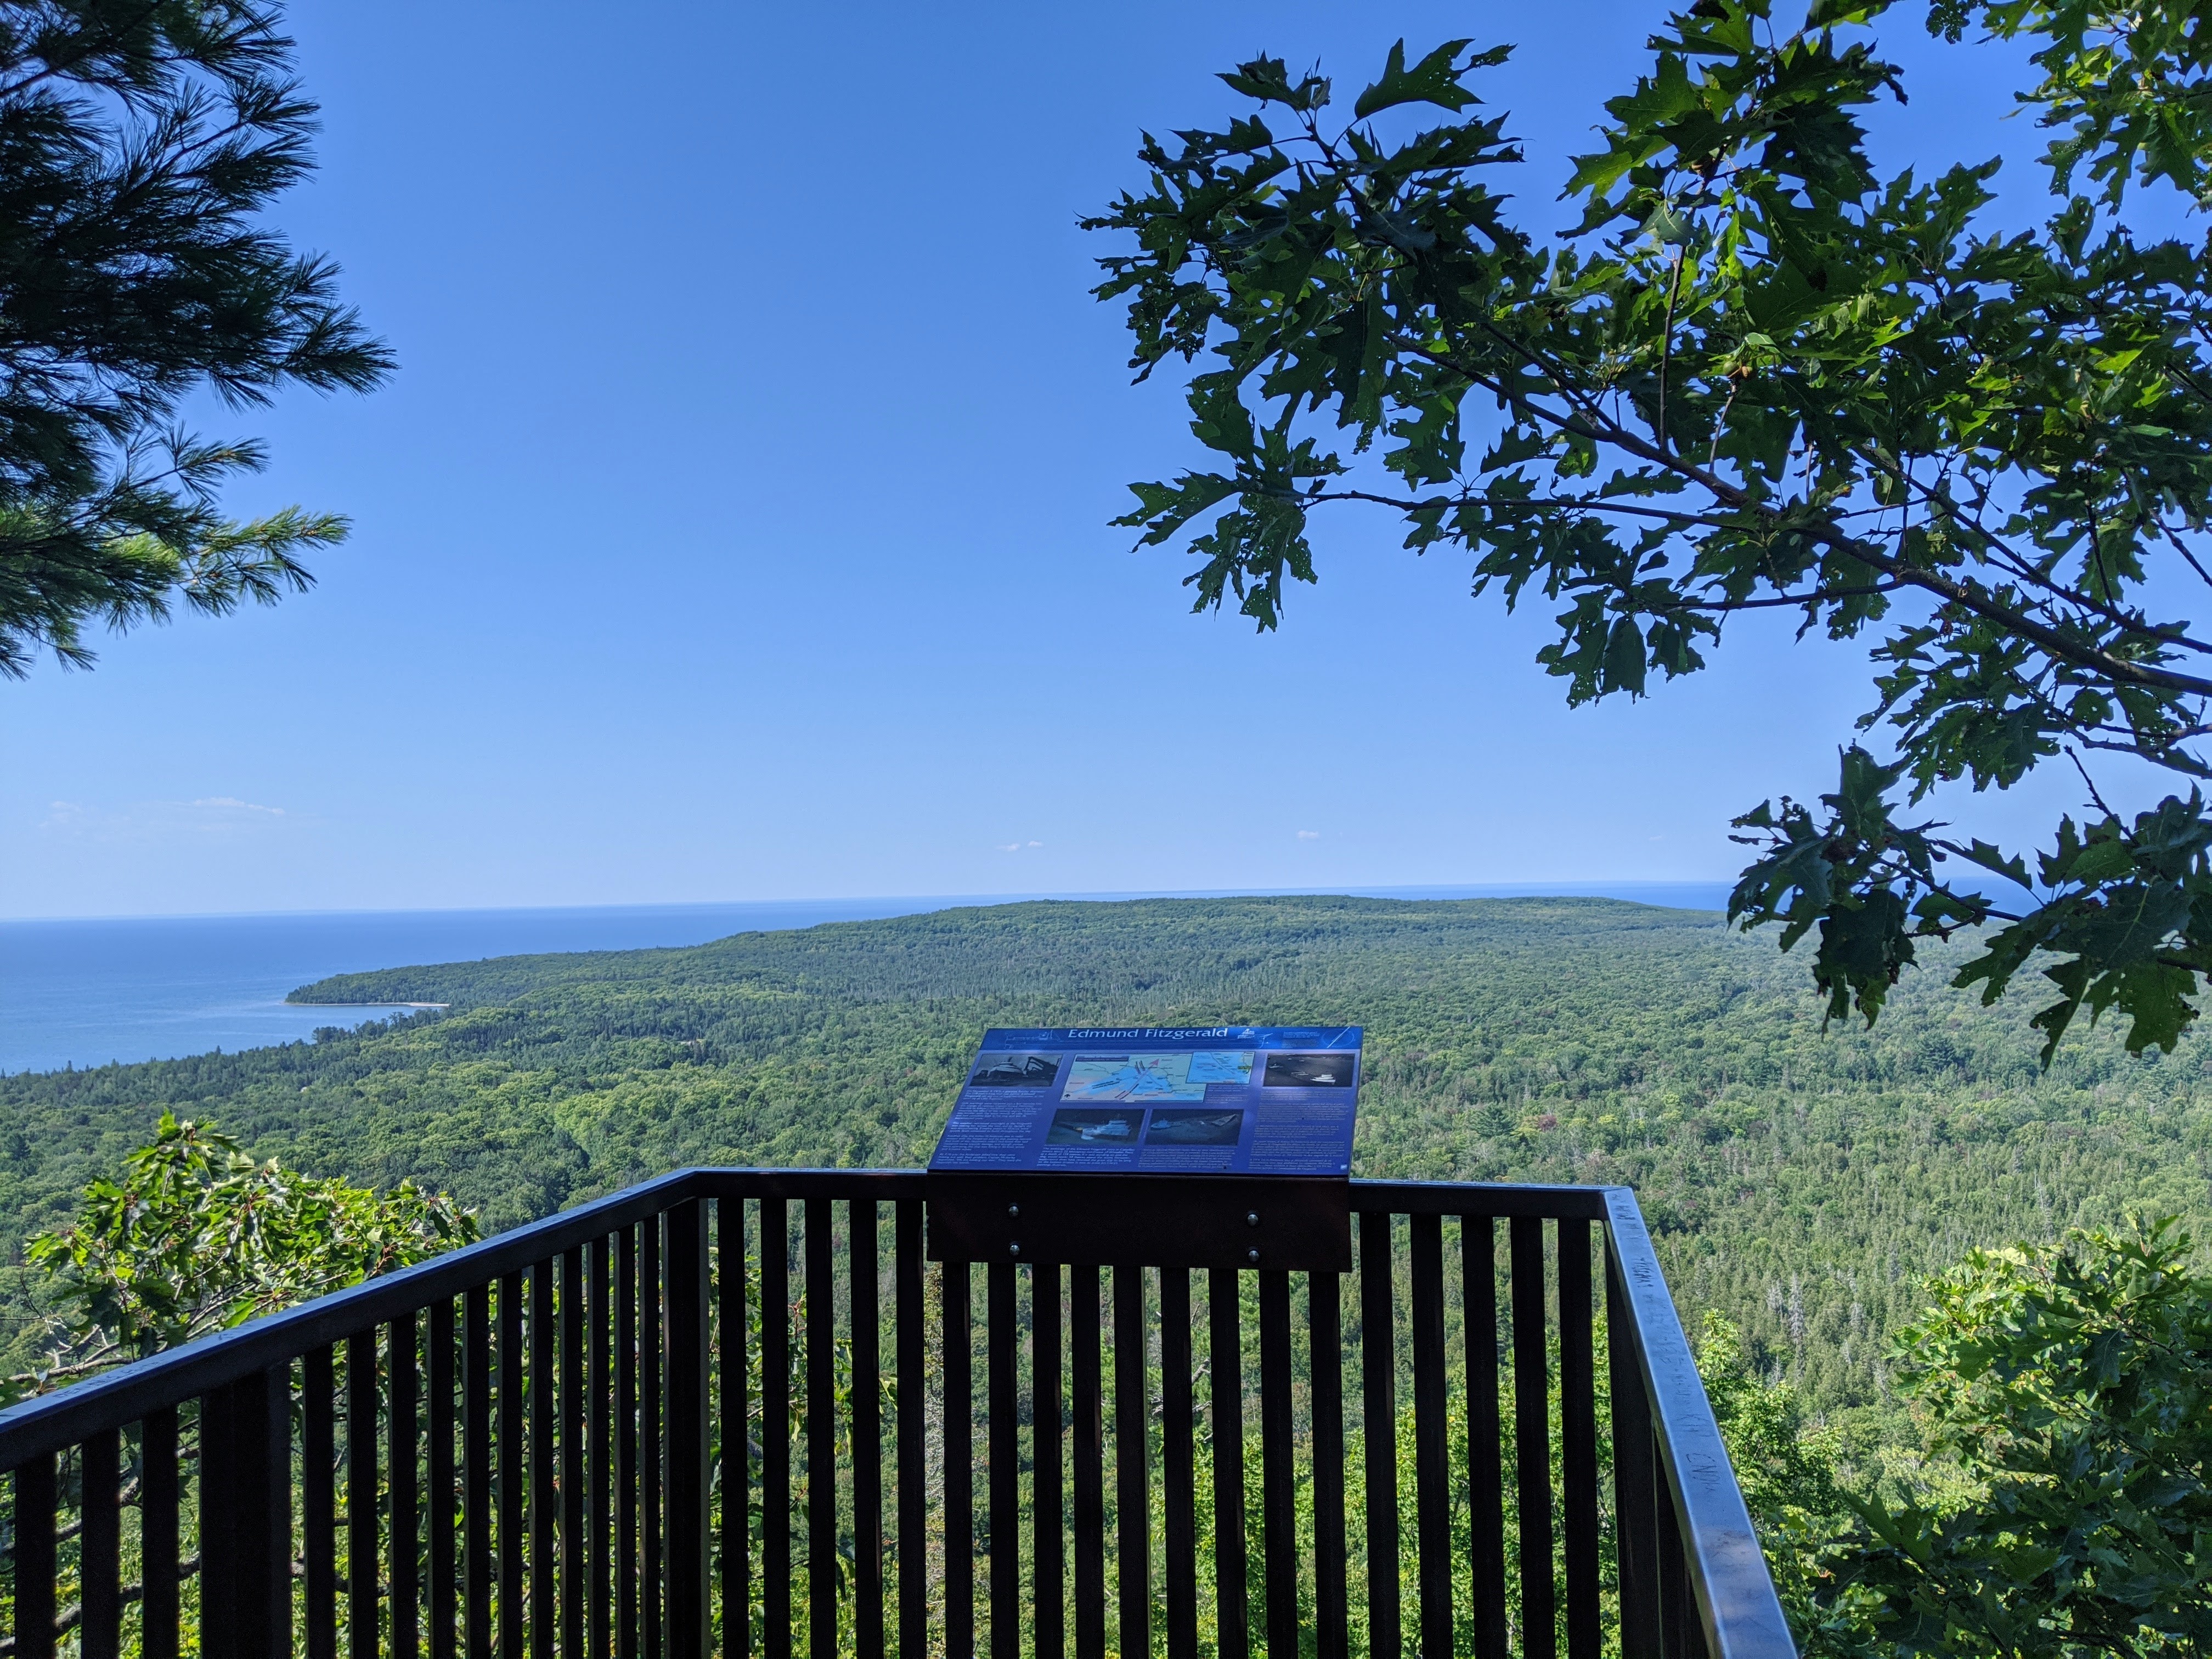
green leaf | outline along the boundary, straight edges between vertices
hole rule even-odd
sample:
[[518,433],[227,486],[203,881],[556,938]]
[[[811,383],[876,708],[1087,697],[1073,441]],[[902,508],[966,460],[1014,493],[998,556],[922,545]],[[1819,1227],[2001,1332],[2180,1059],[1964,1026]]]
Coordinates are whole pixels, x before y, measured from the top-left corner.
[[1239,490],[1237,479],[1214,473],[1185,473],[1172,486],[1155,483],[1131,484],[1130,489],[1139,498],[1139,508],[1113,521],[1116,526],[1146,528],[1139,545],[1158,545],[1171,539],[1185,525]]
[[1602,685],[1603,691],[1626,690],[1633,696],[1641,696],[1644,688],[1646,658],[1642,634],[1633,618],[1621,617],[1613,623],[1605,647]]
[[1263,103],[1280,103],[1301,113],[1318,110],[1328,102],[1329,82],[1311,74],[1292,85],[1283,60],[1263,57],[1241,65],[1234,72],[1222,74],[1218,78],[1238,93]]
[[2031,885],[2024,859],[2018,855],[2006,856],[1999,848],[1977,838],[1967,848],[1960,849],[1961,854],[1971,861],[2025,888]]
[[[1354,118],[1364,120],[1382,110],[1411,103],[1425,103],[1455,112],[1480,101],[1461,81],[1467,71],[1457,64],[1459,54],[1471,43],[1468,40],[1449,40],[1423,57],[1409,71],[1405,64],[1405,42],[1401,38],[1390,49],[1381,79],[1362,91],[1354,106]],[[1504,61],[1504,51],[1480,55],[1468,68]]]

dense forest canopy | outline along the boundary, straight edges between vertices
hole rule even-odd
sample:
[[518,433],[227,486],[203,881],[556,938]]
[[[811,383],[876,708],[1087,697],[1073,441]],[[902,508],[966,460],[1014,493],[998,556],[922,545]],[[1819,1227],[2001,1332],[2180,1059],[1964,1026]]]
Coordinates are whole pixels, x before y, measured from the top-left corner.
[[[252,1150],[326,1177],[449,1190],[500,1228],[690,1162],[908,1165],[926,1160],[981,1031],[993,1024],[1346,1021],[1366,1026],[1369,1066],[1357,1152],[1359,1175],[1632,1183],[1655,1222],[1669,1278],[1692,1323],[1709,1308],[1737,1322],[1761,1375],[1796,1380],[1814,1408],[1901,1443],[1885,1337],[1923,1307],[1920,1281],[1978,1244],[2039,1239],[2140,1208],[2203,1221],[2212,1128],[2199,1053],[2131,1058],[2109,1032],[2072,1036],[2046,1075],[2024,1008],[1990,1012],[1930,977],[1908,986],[1876,1031],[1827,1030],[1771,947],[1727,932],[1717,915],[1595,900],[1426,901],[1285,897],[1009,905],[738,937],[691,949],[512,958],[340,976],[298,993],[306,1001],[427,1000],[453,1006],[280,1048],[0,1079],[0,1217],[11,1253],[150,1135],[161,1110],[220,1123]],[[19,1276],[9,1292],[9,1340],[22,1340],[31,1285]]]

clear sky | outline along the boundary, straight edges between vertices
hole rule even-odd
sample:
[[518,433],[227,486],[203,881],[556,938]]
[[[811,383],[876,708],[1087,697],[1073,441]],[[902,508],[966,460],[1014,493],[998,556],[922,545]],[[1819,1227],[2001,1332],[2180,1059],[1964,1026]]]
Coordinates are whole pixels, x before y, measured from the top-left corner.
[[[1347,516],[1321,524],[1322,586],[1295,590],[1281,634],[1187,612],[1181,559],[1109,527],[1130,479],[1168,474],[1195,456],[1172,385],[1130,387],[1121,317],[1086,296],[1103,242],[1074,221],[1138,179],[1136,134],[1218,118],[1233,101],[1211,76],[1261,47],[1362,85],[1400,33],[1417,50],[1459,33],[1522,44],[1492,85],[1532,156],[1512,185],[1541,222],[1603,99],[1629,88],[1655,8],[1592,0],[1534,7],[1126,3],[1112,6],[313,4],[295,11],[306,83],[325,107],[320,173],[277,216],[343,265],[346,290],[400,357],[397,379],[367,399],[292,395],[270,411],[208,414],[208,430],[266,436],[276,464],[234,500],[240,512],[297,501],[356,520],[313,593],[270,610],[104,641],[100,668],[0,687],[0,915],[706,901],[834,896],[1726,877],[1740,862],[1726,820],[1771,792],[1817,793],[1868,694],[1862,661],[1772,626],[1740,629],[1716,671],[1644,701],[1571,712],[1531,659],[1547,630],[1468,599],[1463,558],[1401,553],[1388,524]],[[1889,32],[1915,70],[1912,108],[1885,118],[1884,157],[2033,153],[2001,57],[1932,46],[1902,17]],[[2055,775],[2027,800],[1977,804],[1976,828],[2020,835],[2076,793]]]

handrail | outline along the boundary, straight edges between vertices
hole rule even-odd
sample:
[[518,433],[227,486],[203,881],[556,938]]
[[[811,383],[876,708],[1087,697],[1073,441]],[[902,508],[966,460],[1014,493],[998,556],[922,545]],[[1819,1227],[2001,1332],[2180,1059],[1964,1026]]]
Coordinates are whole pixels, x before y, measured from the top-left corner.
[[1607,1217],[1606,1194],[1627,1189],[1564,1184],[1462,1182],[1355,1179],[1350,1182],[1352,1212],[1418,1215],[1587,1219],[1602,1221]]
[[0,1470],[73,1445],[101,1429],[179,1405],[317,1347],[326,1346],[650,1217],[688,1200],[721,1195],[799,1199],[820,1195],[920,1198],[924,1176],[913,1170],[692,1168],[674,1172],[461,1249],[159,1353],[0,1412]]
[[[1620,1537],[1623,1651],[1635,1659],[1702,1649],[1703,1659],[1769,1659],[1794,1653],[1794,1645],[1761,1550],[1686,1335],[1653,1248],[1650,1235],[1631,1188],[1620,1187],[1361,1180],[1350,1182],[1350,1208],[1367,1219],[1361,1224],[1364,1233],[1379,1226],[1379,1237],[1386,1244],[1384,1261],[1389,1259],[1389,1216],[1404,1214],[1414,1217],[1415,1249],[1413,1285],[1415,1300],[1428,1311],[1417,1315],[1414,1331],[1416,1376],[1426,1375],[1436,1392],[1419,1409],[1423,1413],[1442,1411],[1443,1377],[1441,1282],[1437,1267],[1429,1267],[1429,1290],[1422,1291],[1421,1227],[1427,1227],[1431,1262],[1437,1261],[1437,1218],[1463,1218],[1469,1221],[1510,1218],[1516,1222],[1513,1238],[1516,1321],[1516,1353],[1522,1351],[1528,1338],[1521,1328],[1523,1261],[1534,1263],[1534,1291],[1540,1297],[1544,1275],[1540,1249],[1534,1258],[1523,1258],[1522,1222],[1547,1218],[1560,1222],[1559,1247],[1564,1253],[1568,1236],[1566,1223],[1577,1223],[1576,1235],[1588,1249],[1587,1223],[1601,1225],[1609,1273],[1607,1304],[1613,1335],[1616,1476],[1622,1528]],[[918,1301],[921,1292],[919,1252],[921,1249],[920,1214],[903,1206],[930,1197],[929,1179],[924,1171],[866,1170],[780,1170],[694,1167],[643,1182],[540,1221],[511,1230],[489,1239],[238,1327],[115,1370],[0,1413],[0,1471],[33,1468],[38,1461],[106,1436],[112,1445],[118,1425],[143,1421],[194,1400],[210,1400],[234,1383],[262,1387],[251,1379],[265,1378],[293,1360],[349,1340],[366,1340],[371,1355],[375,1350],[378,1327],[413,1329],[412,1319],[419,1310],[442,1303],[447,1304],[447,1342],[452,1341],[451,1303],[511,1275],[531,1273],[534,1294],[550,1298],[543,1306],[550,1309],[551,1284],[550,1261],[588,1244],[594,1249],[598,1273],[605,1273],[605,1247],[611,1234],[622,1233],[672,1212],[683,1212],[696,1262],[685,1271],[692,1274],[681,1295],[698,1297],[698,1310],[689,1328],[691,1358],[682,1362],[697,1372],[693,1382],[703,1389],[708,1362],[703,1347],[705,1296],[705,1218],[696,1209],[704,1200],[758,1200],[780,1204],[789,1200],[807,1203],[809,1297],[814,1296],[813,1276],[821,1273],[825,1289],[830,1268],[827,1233],[822,1235],[820,1261],[815,1260],[814,1200],[827,1202],[858,1200],[868,1206],[888,1200],[902,1204],[901,1244],[902,1263],[912,1251],[910,1267],[915,1278],[901,1281],[901,1366],[919,1369],[920,1325],[912,1327],[911,1340],[917,1345],[912,1355],[907,1353],[906,1303],[908,1286]],[[1321,1279],[1328,1279],[1327,1303],[1316,1302],[1316,1310],[1326,1307],[1328,1328],[1334,1329],[1336,1295],[1334,1275],[1317,1276],[1313,1294],[1322,1296]],[[994,1279],[993,1321],[994,1331],[1001,1315],[995,1299],[1002,1289],[1011,1305],[1012,1270],[1002,1263],[990,1271],[1005,1278],[1003,1286]],[[1592,1449],[1583,1480],[1587,1513],[1595,1516],[1595,1453]],[[699,1413],[692,1452],[704,1458],[704,1395],[685,1408]],[[1588,1415],[1589,1325],[1582,1326],[1583,1412]],[[1559,1294],[1562,1321],[1570,1295],[1566,1256],[1560,1255]],[[1360,1292],[1364,1298],[1373,1293],[1376,1284],[1364,1263],[1371,1244],[1363,1244]],[[673,1320],[678,1295],[675,1259],[670,1258],[670,1316]],[[958,1318],[967,1318],[967,1281],[964,1274],[958,1279]],[[1289,1340],[1285,1323],[1279,1336],[1279,1367],[1288,1365]],[[1389,1363],[1386,1356],[1390,1340],[1386,1334],[1382,1387],[1385,1401],[1389,1398]],[[1395,1457],[1387,1446],[1370,1445],[1370,1458],[1380,1456],[1386,1466]],[[1639,1541],[1630,1540],[1630,1513],[1641,1516]],[[1584,1275],[1572,1293],[1578,1302],[1587,1290],[1586,1269],[1577,1269]],[[534,1334],[543,1311],[532,1313],[532,1343],[552,1339]],[[947,1318],[952,1318],[953,1280],[946,1280]],[[1486,1224],[1480,1260],[1488,1262],[1491,1249]],[[678,1369],[676,1346],[671,1346],[672,1389]],[[1539,1358],[1535,1376],[1539,1405],[1542,1398],[1541,1361]],[[1571,1541],[1568,1570],[1571,1587],[1577,1570]],[[504,1311],[509,1295],[501,1291],[502,1321],[523,1316]],[[503,1401],[512,1383],[503,1371],[500,1386]],[[1649,1455],[1631,1452],[1631,1446],[1648,1442]],[[1388,1298],[1389,1268],[1384,1267],[1382,1294]],[[18,1506],[24,1501],[23,1476],[18,1474]],[[1440,1463],[1436,1470],[1423,1474],[1421,1478],[1443,1480]],[[1275,1316],[1286,1322],[1288,1304],[1284,1302]],[[1097,1297],[1096,1269],[1092,1269],[1091,1297]],[[1322,1313],[1315,1312],[1316,1333],[1322,1331]],[[279,1399],[289,1394],[291,1384],[283,1382]],[[1502,1554],[1492,1568],[1502,1576],[1504,1570]],[[1536,1313],[1536,1333],[1542,1331],[1543,1315]],[[1657,1558],[1670,1552],[1671,1569]],[[1662,1640],[1662,1626],[1670,1627],[1673,1634]],[[1285,1281],[1288,1275],[1279,1270],[1271,1278]],[[437,1386],[450,1389],[453,1376],[448,1371],[447,1382]],[[46,1474],[36,1478],[51,1480],[52,1464],[46,1466]],[[327,1392],[328,1358],[322,1362]],[[328,1401],[325,1400],[325,1425],[322,1431],[327,1436]],[[769,1268],[763,1239],[763,1273]],[[500,1338],[502,1347],[514,1338],[504,1334]],[[1425,1360],[1421,1356],[1424,1340],[1430,1345]],[[869,1285],[875,1285],[873,1266],[869,1266]],[[1540,1340],[1533,1351],[1540,1357],[1544,1347]],[[1496,1411],[1495,1392],[1490,1395],[1490,1410]],[[52,1493],[48,1490],[45,1501],[51,1512]],[[590,1316],[595,1320],[604,1318],[604,1307]],[[1380,1328],[1387,1333],[1392,1322],[1386,1317]],[[1470,1358],[1469,1389],[1475,1388]],[[1190,1358],[1186,1347],[1176,1364]],[[792,1264],[779,1256],[783,1272]],[[765,1334],[763,1339],[772,1343],[781,1339]],[[1315,1341],[1336,1340],[1316,1334]],[[1267,1306],[1263,1282],[1262,1310]],[[571,1387],[571,1381],[559,1384],[564,1391]],[[1002,1362],[999,1356],[991,1361],[994,1368]],[[730,1249],[726,1232],[721,1248]],[[647,1227],[648,1250],[653,1230]],[[1425,1328],[1419,1322],[1425,1319],[1435,1322]],[[1390,1535],[1396,1548],[1394,1521]],[[563,1278],[563,1285],[573,1285],[574,1280]],[[672,1488],[669,1500],[673,1504],[676,1495]],[[1636,1583],[1632,1594],[1632,1566]],[[736,1225],[743,1227],[741,1210]],[[677,1334],[671,1326],[672,1346]],[[1594,1529],[1595,1519],[1583,1523]],[[874,1365],[873,1349],[867,1364]],[[670,1433],[677,1431],[672,1417]],[[1371,1352],[1365,1363],[1375,1363]],[[1167,1295],[1164,1275],[1162,1296]],[[1540,1232],[1528,1235],[1540,1240]],[[1474,1317],[1471,1301],[1468,1317]],[[1371,1378],[1365,1386],[1377,1387]],[[910,1431],[902,1425],[902,1436]],[[1212,1340],[1222,1340],[1218,1330]],[[592,1294],[604,1296],[603,1289]]]
[[1639,1365],[1658,1431],[1656,1437],[1685,1553],[1694,1565],[1690,1574],[1711,1659],[1735,1659],[1795,1651],[1792,1638],[1699,1373],[1631,1188],[1603,1188],[1607,1243],[1632,1310]]

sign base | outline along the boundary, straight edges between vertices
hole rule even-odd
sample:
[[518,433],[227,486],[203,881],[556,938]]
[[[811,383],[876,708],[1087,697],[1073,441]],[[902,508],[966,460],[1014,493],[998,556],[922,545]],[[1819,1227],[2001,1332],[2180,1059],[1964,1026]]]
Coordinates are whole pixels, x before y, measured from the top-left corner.
[[1348,1179],[1237,1176],[1118,1174],[1109,1182],[1081,1175],[1024,1171],[931,1172],[927,1188],[927,1258],[936,1261],[1026,1261],[1062,1265],[1349,1272],[1352,1267]]

